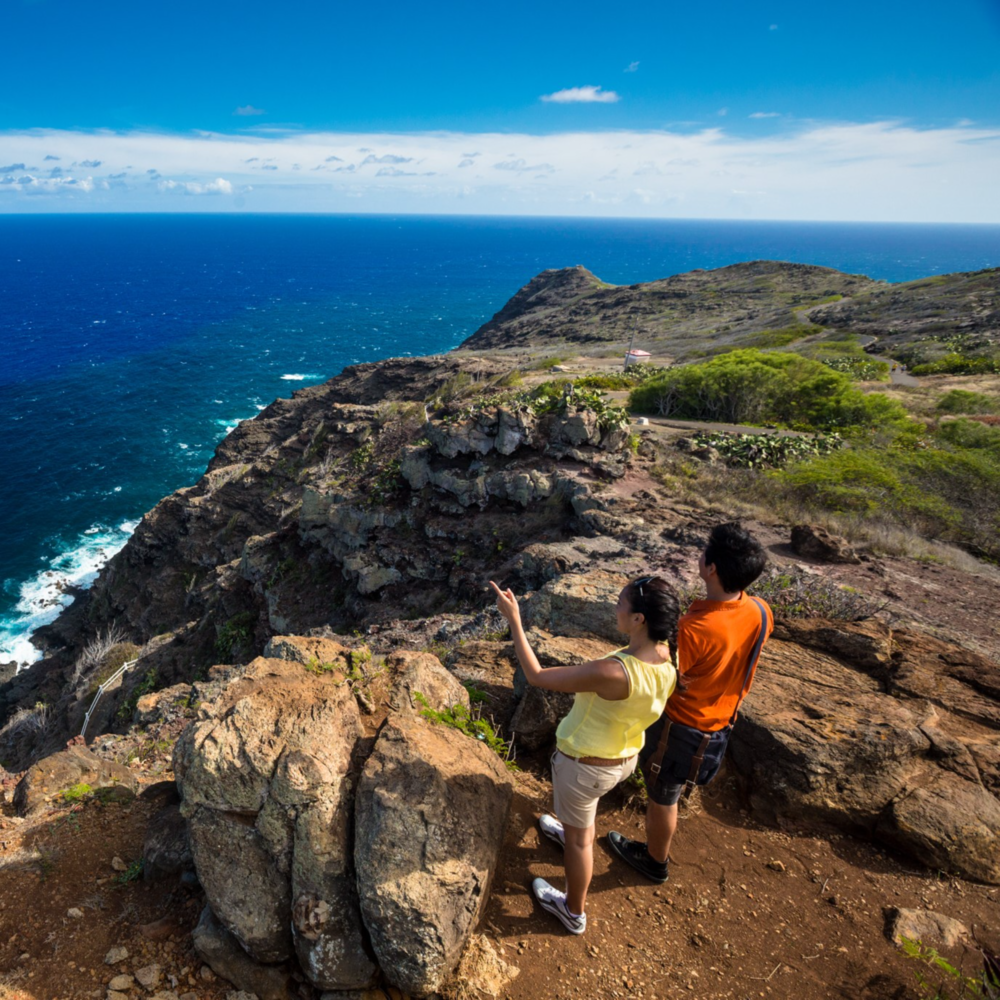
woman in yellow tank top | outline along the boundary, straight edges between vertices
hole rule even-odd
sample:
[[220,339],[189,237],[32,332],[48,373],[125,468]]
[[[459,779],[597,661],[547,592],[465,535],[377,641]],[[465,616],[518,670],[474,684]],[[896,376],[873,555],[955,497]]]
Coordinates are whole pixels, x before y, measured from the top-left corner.
[[675,647],[679,604],[676,593],[662,578],[651,576],[632,581],[621,591],[615,608],[618,628],[630,638],[627,645],[604,658],[573,666],[542,668],[526,639],[516,598],[510,590],[503,591],[491,581],[499,610],[509,624],[516,654],[529,684],[543,689],[575,694],[573,707],[557,728],[557,748],[552,760],[555,816],[543,815],[539,821],[542,832],[565,848],[566,892],[560,892],[543,879],[534,879],[533,891],[541,906],[558,918],[571,933],[582,934],[586,927],[585,901],[593,871],[593,848],[598,798],[633,773],[646,728],[659,718],[678,679],[671,655]]

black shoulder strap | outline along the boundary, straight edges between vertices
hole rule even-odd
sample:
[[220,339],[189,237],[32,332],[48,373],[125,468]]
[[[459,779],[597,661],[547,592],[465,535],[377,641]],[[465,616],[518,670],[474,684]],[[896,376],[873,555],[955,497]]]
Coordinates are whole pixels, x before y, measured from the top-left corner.
[[747,669],[741,689],[740,695],[728,724],[731,727],[735,722],[740,705],[746,694],[751,677],[758,660],[767,632],[767,611],[762,601],[755,597],[750,598],[757,605],[761,618],[760,630],[748,661]]

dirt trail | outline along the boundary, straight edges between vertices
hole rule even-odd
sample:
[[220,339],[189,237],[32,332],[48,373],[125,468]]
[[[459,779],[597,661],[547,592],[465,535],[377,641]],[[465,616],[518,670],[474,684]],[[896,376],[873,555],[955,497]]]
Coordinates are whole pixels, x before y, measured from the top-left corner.
[[[612,857],[605,846],[609,828],[642,840],[642,805],[613,792],[599,814],[594,879],[588,901],[588,931],[581,937],[571,936],[533,902],[529,882],[539,875],[562,887],[561,853],[537,832],[536,815],[550,806],[544,794],[520,795],[483,928],[522,971],[508,989],[510,1000],[534,1000],[540,996],[566,998],[676,997],[793,1000],[834,997],[855,1000],[913,1000],[914,966],[884,937],[884,906],[929,907],[975,925],[979,933],[995,939],[1000,929],[994,916],[998,890],[921,873],[868,844],[839,836],[811,836],[765,828],[747,819],[733,781],[724,776],[682,814],[668,883],[656,887]],[[970,952],[963,957],[970,970],[974,959]],[[951,959],[963,960],[962,948]]]

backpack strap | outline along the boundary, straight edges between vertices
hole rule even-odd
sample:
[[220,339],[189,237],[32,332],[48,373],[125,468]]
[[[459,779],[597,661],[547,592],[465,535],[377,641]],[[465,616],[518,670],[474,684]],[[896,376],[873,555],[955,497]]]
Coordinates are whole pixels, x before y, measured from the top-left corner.
[[757,605],[761,618],[760,630],[750,656],[747,667],[739,698],[729,721],[728,725],[732,727],[736,720],[739,707],[746,694],[755,667],[758,661],[767,632],[767,614],[765,606],[761,600],[755,597],[750,598]]
[[[761,616],[760,630],[751,653],[738,700],[728,724],[730,728],[736,720],[738,709],[746,693],[754,669],[758,661],[767,631],[767,613],[764,605],[758,598],[750,597],[757,606]],[[673,724],[664,710],[664,724],[656,748],[647,761],[644,769],[652,782],[657,780],[668,745],[670,731]],[[702,765],[704,754],[709,744],[712,733],[704,734],[701,742],[693,757],[683,796],[686,799],[695,784]]]

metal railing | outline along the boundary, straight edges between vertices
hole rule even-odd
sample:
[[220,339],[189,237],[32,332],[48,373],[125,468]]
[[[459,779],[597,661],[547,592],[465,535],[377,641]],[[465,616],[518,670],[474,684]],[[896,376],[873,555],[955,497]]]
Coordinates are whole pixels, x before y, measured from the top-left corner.
[[104,692],[130,668],[138,662],[138,658],[125,663],[109,677],[100,684],[93,700],[85,716],[80,735],[85,738],[86,731],[92,716]]

